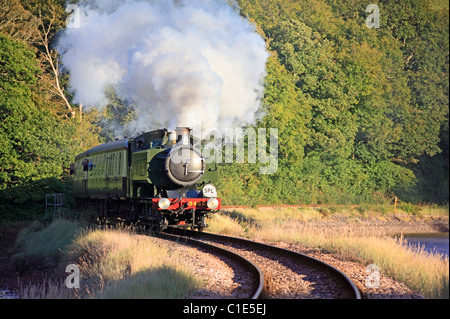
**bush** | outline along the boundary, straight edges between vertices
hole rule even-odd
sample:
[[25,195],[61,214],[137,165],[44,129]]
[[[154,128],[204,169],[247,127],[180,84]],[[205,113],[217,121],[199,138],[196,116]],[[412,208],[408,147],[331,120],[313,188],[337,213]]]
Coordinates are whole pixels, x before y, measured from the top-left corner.
[[421,207],[418,206],[411,203],[409,203],[401,202],[398,206],[398,208],[407,213],[414,214],[412,215],[416,215],[420,214],[421,210],[422,210]]
[[63,250],[67,245],[71,243],[75,236],[81,230],[81,224],[78,222],[60,219],[56,219],[45,228],[41,222],[33,222],[25,229],[20,232],[17,238],[14,249],[18,252],[12,258],[13,267],[21,273],[31,267],[36,268],[55,268],[61,256]]
[[45,220],[51,220],[53,216],[53,209],[46,214],[45,199],[46,194],[64,193],[64,204],[63,208],[68,209],[73,208],[75,205],[72,195],[72,177],[62,179],[54,178],[48,178],[35,181],[25,185],[0,190],[0,221],[9,221],[32,220],[36,219]]

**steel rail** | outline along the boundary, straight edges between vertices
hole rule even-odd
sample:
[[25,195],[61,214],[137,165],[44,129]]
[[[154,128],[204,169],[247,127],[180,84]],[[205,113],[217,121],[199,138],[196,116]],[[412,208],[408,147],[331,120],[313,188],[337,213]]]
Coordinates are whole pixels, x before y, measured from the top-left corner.
[[297,261],[328,273],[341,283],[349,293],[348,299],[361,299],[361,294],[358,288],[348,276],[338,269],[320,260],[301,253],[286,249],[246,239],[222,235],[205,232],[201,232],[189,230],[179,230],[180,234],[182,232],[184,236],[195,237],[193,238],[240,244],[261,250],[289,257]]
[[258,299],[263,289],[264,285],[264,277],[262,271],[253,263],[249,260],[242,256],[226,249],[198,240],[184,236],[181,236],[177,234],[173,234],[165,232],[162,232],[155,235],[161,238],[170,240],[175,241],[182,244],[187,244],[204,248],[209,251],[213,251],[217,254],[225,256],[241,264],[253,275],[255,283],[256,288],[253,293],[250,299]]

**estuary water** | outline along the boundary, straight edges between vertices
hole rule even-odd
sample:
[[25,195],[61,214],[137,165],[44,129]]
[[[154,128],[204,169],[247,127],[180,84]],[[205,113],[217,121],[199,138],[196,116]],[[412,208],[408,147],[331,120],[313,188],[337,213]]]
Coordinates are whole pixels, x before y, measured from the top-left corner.
[[437,253],[443,255],[444,258],[449,258],[449,233],[416,233],[412,234],[403,234],[404,238],[408,243],[411,248],[422,247],[424,251]]

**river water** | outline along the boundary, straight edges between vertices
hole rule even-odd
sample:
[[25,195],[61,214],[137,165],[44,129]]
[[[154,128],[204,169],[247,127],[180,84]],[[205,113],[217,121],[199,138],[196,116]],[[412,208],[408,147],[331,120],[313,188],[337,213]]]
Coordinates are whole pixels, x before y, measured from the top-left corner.
[[417,233],[413,234],[403,234],[404,238],[412,249],[416,249],[418,247],[422,247],[425,251],[439,254],[448,259],[449,257],[449,233]]

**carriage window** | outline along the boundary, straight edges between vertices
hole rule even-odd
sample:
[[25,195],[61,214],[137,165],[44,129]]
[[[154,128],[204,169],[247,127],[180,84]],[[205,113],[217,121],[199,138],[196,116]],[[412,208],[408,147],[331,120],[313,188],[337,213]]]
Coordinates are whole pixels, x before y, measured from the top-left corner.
[[121,175],[122,159],[122,154],[121,151],[118,155],[118,173],[119,177]]
[[111,170],[111,175],[114,175],[112,176],[116,175],[116,163],[115,159],[116,157],[114,153],[111,156],[111,162],[112,160],[111,167],[112,165]]
[[89,160],[88,159],[85,159],[82,161],[83,171],[88,171]]
[[97,171],[96,167],[97,161],[97,157],[96,157],[92,160],[92,164],[93,164],[91,169],[92,171],[92,176],[95,176]]

